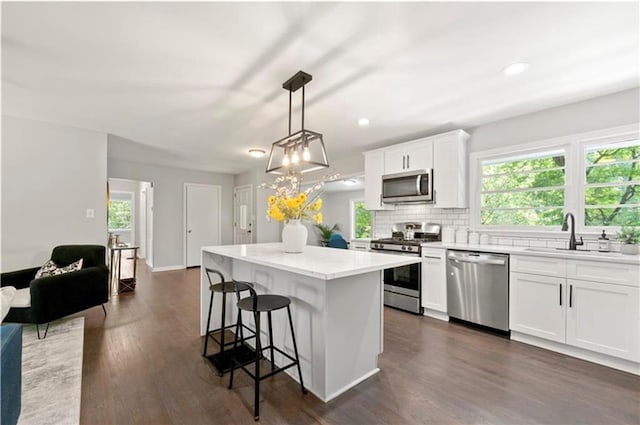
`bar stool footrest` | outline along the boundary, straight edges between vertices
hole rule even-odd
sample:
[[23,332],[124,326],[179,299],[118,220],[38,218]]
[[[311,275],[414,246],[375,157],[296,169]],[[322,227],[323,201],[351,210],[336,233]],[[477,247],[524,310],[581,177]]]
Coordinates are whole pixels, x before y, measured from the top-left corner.
[[[273,350],[288,358],[293,363],[280,367],[276,366],[276,368],[268,373],[263,375],[258,378],[260,380],[266,379],[293,366],[295,366],[297,363],[296,359],[287,353],[283,351],[279,348],[274,346],[265,346],[267,347],[262,347],[261,351],[264,352],[265,350],[273,348]],[[256,378],[255,374],[248,370],[245,366],[250,363],[254,362],[255,358],[255,351],[253,351],[254,355],[254,359],[241,365],[237,360],[235,367],[240,368],[246,373],[253,379],[255,380]],[[273,363],[273,359],[271,359],[271,363]]]
[[211,363],[218,372],[219,376],[230,370],[234,364],[243,366],[247,364],[255,361],[256,354],[254,349],[244,343],[234,348],[226,350],[225,351],[206,356],[207,360]]
[[[223,330],[223,328],[218,328],[212,330],[207,333],[207,337],[211,338],[215,342],[220,346],[222,346],[222,342],[215,334],[220,334]],[[245,336],[243,339],[238,341],[240,343],[250,339],[255,338],[255,331],[247,326],[243,324],[242,327],[244,330],[249,332],[250,334],[249,336]],[[230,340],[224,344],[225,347],[234,345],[234,338],[230,338]],[[224,330],[236,328],[236,324],[231,324],[226,326],[225,326]]]

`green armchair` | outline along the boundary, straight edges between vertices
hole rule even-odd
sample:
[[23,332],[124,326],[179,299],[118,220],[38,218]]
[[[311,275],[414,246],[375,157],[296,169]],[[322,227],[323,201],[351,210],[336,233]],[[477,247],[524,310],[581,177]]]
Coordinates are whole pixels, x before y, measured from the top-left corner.
[[[30,307],[12,307],[5,318],[4,322],[47,324],[44,336],[45,338],[49,322],[101,304],[105,315],[107,311],[102,304],[108,301],[109,271],[105,263],[105,247],[98,245],[62,245],[54,248],[50,259],[59,266],[66,266],[82,258],[83,262],[81,270],[69,273],[35,279],[39,267],[0,274],[0,286],[13,286],[19,289],[30,287]],[[38,328],[38,338],[40,338],[40,333]]]

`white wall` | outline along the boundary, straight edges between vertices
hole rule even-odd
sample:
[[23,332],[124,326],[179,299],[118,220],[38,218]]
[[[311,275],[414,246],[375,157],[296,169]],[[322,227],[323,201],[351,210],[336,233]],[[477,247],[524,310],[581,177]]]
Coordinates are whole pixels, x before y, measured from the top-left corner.
[[474,152],[557,137],[636,123],[640,122],[640,89],[636,88],[604,96],[594,98],[507,119],[491,123],[467,130],[471,137],[469,143],[469,151]]
[[358,190],[356,191],[350,191],[328,192],[323,195],[324,200],[323,207],[323,217],[325,224],[330,226],[337,222],[340,226],[341,230],[340,232],[348,242],[351,238],[351,231],[352,227],[351,218],[351,200],[364,200],[364,190]]
[[184,183],[195,183],[215,185],[220,185],[222,189],[222,213],[221,217],[222,237],[222,244],[231,244],[233,240],[233,175],[190,170],[128,161],[108,157],[108,177],[152,182],[154,186],[153,195],[153,268],[179,267],[184,265],[183,255],[184,243],[183,225],[184,215],[183,207]]
[[[83,243],[106,245],[107,237],[106,185],[107,179],[107,135],[96,132],[7,116],[2,116],[2,261],[1,270],[6,271],[41,265],[49,258],[53,247],[57,245]],[[95,218],[86,218],[86,209],[94,209]]]

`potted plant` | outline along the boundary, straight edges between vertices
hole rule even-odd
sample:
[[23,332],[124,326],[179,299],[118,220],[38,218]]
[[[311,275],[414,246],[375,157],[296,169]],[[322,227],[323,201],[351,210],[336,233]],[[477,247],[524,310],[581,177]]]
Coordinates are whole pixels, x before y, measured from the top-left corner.
[[340,231],[340,227],[337,223],[332,226],[325,225],[321,223],[316,223],[314,226],[319,230],[320,234],[320,241],[322,246],[327,246],[330,238],[336,232]]
[[621,231],[617,233],[617,238],[621,243],[620,251],[624,254],[635,255],[639,254],[638,245],[640,241],[640,228],[633,226],[622,226]]

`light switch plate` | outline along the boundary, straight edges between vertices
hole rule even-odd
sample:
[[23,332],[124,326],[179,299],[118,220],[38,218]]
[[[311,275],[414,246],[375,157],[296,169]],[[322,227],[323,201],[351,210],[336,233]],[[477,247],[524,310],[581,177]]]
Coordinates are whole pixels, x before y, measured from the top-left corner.
[[86,211],[86,218],[95,218],[95,210],[91,208],[87,208]]

